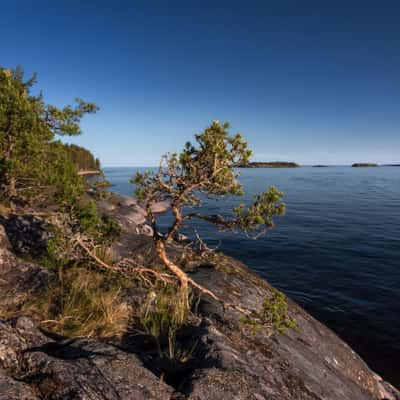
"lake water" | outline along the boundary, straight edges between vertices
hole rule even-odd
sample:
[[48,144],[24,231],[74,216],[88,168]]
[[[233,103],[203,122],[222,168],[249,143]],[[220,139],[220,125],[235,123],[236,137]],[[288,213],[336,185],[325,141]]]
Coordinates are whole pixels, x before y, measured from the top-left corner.
[[[220,233],[205,223],[199,224],[198,231],[211,247],[219,244],[222,251],[241,260],[264,277],[272,284],[286,293],[318,319],[332,329],[358,352],[373,369],[395,385],[400,387],[400,368],[397,363],[400,358],[400,167],[363,168],[337,167],[317,168],[303,167],[279,169],[243,169],[241,179],[247,193],[241,199],[227,199],[217,202],[209,202],[205,206],[208,212],[225,214],[229,208],[241,202],[250,202],[252,194],[263,191],[270,185],[274,185],[284,192],[287,209],[286,215],[276,220],[276,228],[265,237],[255,241],[238,234]],[[113,190],[120,193],[131,195],[134,187],[128,183],[129,179],[138,168],[105,168],[106,175],[113,185]],[[168,215],[163,222],[168,222]]]

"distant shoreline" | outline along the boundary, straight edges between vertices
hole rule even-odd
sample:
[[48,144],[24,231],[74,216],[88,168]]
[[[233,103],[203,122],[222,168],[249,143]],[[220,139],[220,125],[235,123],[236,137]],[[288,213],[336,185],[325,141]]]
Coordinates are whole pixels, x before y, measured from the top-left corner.
[[379,165],[375,163],[355,163],[351,165],[353,166],[352,167],[358,168],[362,167],[360,168],[378,167],[379,167]]
[[294,162],[283,162],[276,161],[272,162],[252,162],[238,166],[238,168],[298,168],[302,167],[323,168],[341,167],[358,168],[365,168],[388,167],[400,167],[400,163],[398,164],[388,164],[366,163],[354,163],[350,165],[327,165],[323,164],[309,165],[301,165]]
[[[290,163],[279,162],[279,165],[275,164],[275,162],[256,162],[246,165],[241,165],[236,168],[344,168],[354,168],[352,164],[337,164],[333,165],[321,164],[305,164],[301,165],[296,163],[292,163],[296,165],[290,165]],[[155,165],[151,166],[106,166],[102,169],[138,169],[136,168],[144,169],[148,169],[159,168]],[[395,164],[376,164],[377,167],[400,167],[400,163]],[[91,173],[88,174],[85,170],[84,173],[80,172],[79,175],[90,175]],[[101,172],[93,171],[93,176],[98,174]]]
[[78,171],[78,175],[81,176],[86,176],[97,175],[101,175],[102,172],[99,170],[80,170],[82,171]]
[[300,167],[300,165],[294,162],[286,162],[275,161],[271,162],[249,162],[249,163],[238,166],[240,168],[295,168]]

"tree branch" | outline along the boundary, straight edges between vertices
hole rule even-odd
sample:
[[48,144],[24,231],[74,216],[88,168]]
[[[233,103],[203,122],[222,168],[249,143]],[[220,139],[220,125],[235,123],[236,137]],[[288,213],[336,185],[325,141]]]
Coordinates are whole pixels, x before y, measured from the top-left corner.
[[110,271],[114,272],[125,273],[136,273],[141,274],[148,284],[152,285],[148,279],[143,276],[143,274],[149,274],[153,275],[156,279],[161,281],[165,283],[172,283],[174,280],[173,276],[165,273],[160,273],[152,269],[143,266],[139,266],[136,262],[130,259],[125,258],[120,261],[120,264],[124,265],[128,265],[128,268],[117,265],[111,265],[107,263],[102,260],[95,254],[89,248],[80,238],[75,238],[77,244],[99,265],[103,268]]
[[236,224],[236,220],[227,220],[222,216],[217,214],[211,215],[205,215],[198,213],[189,213],[182,218],[182,221],[186,221],[195,218],[203,220],[218,226],[220,226],[226,229],[232,229],[234,228]]

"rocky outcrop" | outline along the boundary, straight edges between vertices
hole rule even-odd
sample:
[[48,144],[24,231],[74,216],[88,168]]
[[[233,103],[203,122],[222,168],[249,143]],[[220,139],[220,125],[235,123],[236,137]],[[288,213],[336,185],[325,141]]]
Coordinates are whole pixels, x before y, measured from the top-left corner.
[[[106,342],[86,338],[66,339],[40,330],[33,315],[22,311],[21,306],[52,279],[51,273],[36,264],[24,261],[14,255],[5,231],[0,224],[0,340],[0,399],[95,399],[232,400],[399,400],[400,396],[396,389],[372,372],[359,356],[332,332],[313,318],[292,301],[288,300],[288,313],[296,322],[296,328],[282,333],[274,333],[261,329],[255,334],[245,328],[241,321],[242,315],[230,309],[223,309],[219,303],[203,298],[199,306],[200,320],[180,332],[178,339],[182,347],[190,350],[190,356],[182,363],[169,364],[152,348],[145,346],[140,335],[128,332],[121,338]],[[252,309],[259,309],[264,299],[270,295],[272,287],[238,261],[226,257],[214,260],[196,259],[186,266],[193,279],[216,292],[225,301]],[[155,256],[151,238],[125,230],[121,238],[126,254],[144,254],[149,264]],[[168,248],[171,256],[180,257],[183,248],[177,243]],[[12,314],[1,313],[4,308],[15,310]],[[131,295],[140,298],[140,292]]]
[[[0,307],[0,400],[23,399],[24,400],[55,399],[109,399],[162,400],[170,398],[174,389],[164,383],[148,369],[144,367],[138,356],[121,350],[115,345],[88,339],[69,339],[55,338],[42,332],[35,322],[35,317],[21,315],[20,309],[22,304],[30,301],[33,295],[50,281],[52,275],[45,268],[16,258],[11,251],[11,246],[5,232],[4,226],[0,225]],[[14,310],[12,314],[3,315],[1,310]]]
[[30,319],[21,317],[11,322],[0,322],[0,399],[100,399],[123,399],[154,400],[169,399],[174,389],[165,384],[143,366],[140,360],[136,355],[121,351],[114,346],[88,339],[66,340],[53,341],[38,330]]
[[[146,224],[146,211],[139,205],[135,199],[129,196],[121,195],[110,193],[107,200],[96,201],[98,206],[105,214],[113,217],[120,224],[124,231],[130,234],[151,236],[153,232],[151,227]],[[155,203],[152,207],[153,213],[165,213],[169,208],[169,203],[165,201]],[[116,246],[120,248],[123,246]]]
[[4,226],[0,224],[0,314],[1,317],[1,310],[10,310],[19,311],[20,307],[30,299],[48,283],[50,279],[50,274],[48,270],[29,262],[17,258],[12,251],[13,248],[7,235]]
[[39,257],[46,253],[47,247],[47,242],[50,237],[48,226],[41,218],[29,214],[27,215],[11,215],[6,218],[2,218],[1,222],[2,222],[12,246],[13,250],[16,254],[21,256],[28,255],[36,257]]
[[[185,389],[192,394],[190,398],[209,399],[227,398],[226,393],[232,394],[232,398],[245,399],[288,399],[338,399],[360,400],[373,399],[399,399],[399,393],[369,369],[360,357],[331,331],[313,318],[297,305],[289,300],[288,313],[296,322],[296,328],[287,330],[284,334],[267,335],[263,330],[254,335],[240,328],[239,314],[232,312],[225,312],[213,303],[203,304],[208,315],[213,315],[213,320],[222,322],[209,324],[201,340],[213,344],[213,352],[218,354],[218,369],[198,368]],[[210,272],[206,269],[197,269],[191,276],[228,301],[250,309],[256,309],[272,288],[268,284],[235,260],[230,260],[222,270]]]

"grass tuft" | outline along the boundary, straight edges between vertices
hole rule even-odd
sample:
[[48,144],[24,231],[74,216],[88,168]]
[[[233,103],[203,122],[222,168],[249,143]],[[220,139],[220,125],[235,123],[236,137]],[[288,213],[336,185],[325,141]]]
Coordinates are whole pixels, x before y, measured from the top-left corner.
[[139,321],[145,333],[153,339],[156,345],[161,358],[166,357],[170,360],[175,360],[189,357],[178,345],[176,338],[178,332],[187,322],[190,315],[193,302],[192,296],[180,288],[173,285],[161,286],[150,292],[140,311],[139,317]]
[[115,282],[111,282],[108,275],[80,267],[74,267],[64,270],[60,270],[58,281],[49,287],[42,297],[37,301],[36,305],[41,313],[47,317],[41,323],[47,329],[67,337],[83,336],[88,337],[117,337],[126,331],[130,315],[130,308],[123,299],[122,293],[123,287]]

